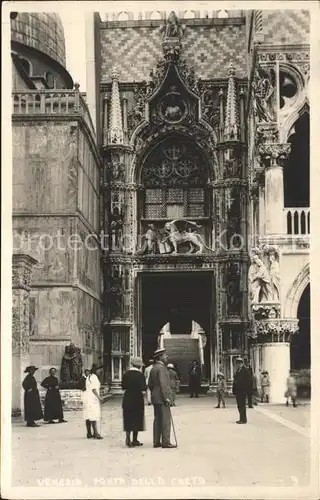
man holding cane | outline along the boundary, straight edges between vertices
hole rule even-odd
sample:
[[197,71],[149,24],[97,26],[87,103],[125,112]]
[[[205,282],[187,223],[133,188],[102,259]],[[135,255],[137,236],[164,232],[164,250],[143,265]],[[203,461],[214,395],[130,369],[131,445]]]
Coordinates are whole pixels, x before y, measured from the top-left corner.
[[168,359],[165,349],[157,349],[154,354],[154,364],[150,372],[148,386],[151,391],[151,399],[154,409],[153,438],[154,448],[176,448],[176,445],[170,444],[171,416],[170,410],[171,398],[170,378],[166,366]]

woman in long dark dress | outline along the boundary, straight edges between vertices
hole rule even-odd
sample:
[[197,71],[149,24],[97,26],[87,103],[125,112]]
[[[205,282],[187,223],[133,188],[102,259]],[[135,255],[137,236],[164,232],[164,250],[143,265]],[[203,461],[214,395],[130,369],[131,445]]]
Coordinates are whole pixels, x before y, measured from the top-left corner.
[[58,419],[59,423],[66,422],[64,419],[61,398],[59,390],[59,382],[56,376],[56,368],[51,368],[49,372],[49,376],[42,381],[41,386],[48,390],[45,397],[44,420],[51,424],[56,423],[53,421]]
[[[131,360],[132,368],[125,373],[122,380],[122,387],[125,391],[122,404],[124,429],[126,433],[126,445],[129,447],[141,446],[143,444],[138,441],[138,432],[144,430],[144,397],[143,392],[146,391],[146,384],[144,376],[140,370],[143,365],[142,359],[134,356]],[[133,437],[131,442],[130,435],[132,431]]]
[[25,369],[25,373],[29,373],[28,374],[23,381],[22,386],[25,392],[24,395],[24,417],[28,427],[37,427],[40,426],[34,422],[43,418],[43,415],[38,388],[37,387],[37,383],[34,374],[37,369],[33,364]]

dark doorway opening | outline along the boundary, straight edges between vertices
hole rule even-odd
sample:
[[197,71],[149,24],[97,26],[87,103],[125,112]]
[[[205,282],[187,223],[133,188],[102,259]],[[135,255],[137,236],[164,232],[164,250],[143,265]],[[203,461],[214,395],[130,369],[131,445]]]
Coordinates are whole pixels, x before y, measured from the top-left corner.
[[310,190],[309,186],[310,178],[309,152],[310,132],[310,121],[309,114],[306,112],[299,117],[294,126],[294,131],[287,141],[291,144],[291,151],[288,159],[284,167],[284,203],[285,207],[309,207],[310,201]]
[[293,335],[291,343],[291,368],[294,370],[309,369],[311,362],[310,335],[310,284],[306,286],[306,287],[301,297],[298,308],[299,330],[298,334]]
[[207,335],[207,343],[204,351],[206,372],[210,365],[210,340],[211,322],[213,318],[212,309],[212,301],[213,277],[212,273],[174,273],[144,274],[141,279],[142,285],[141,299],[142,313],[142,354],[145,362],[152,356],[157,346],[157,342],[160,331],[166,323],[170,322],[170,330],[172,335],[179,334],[191,334],[192,320],[198,322]]

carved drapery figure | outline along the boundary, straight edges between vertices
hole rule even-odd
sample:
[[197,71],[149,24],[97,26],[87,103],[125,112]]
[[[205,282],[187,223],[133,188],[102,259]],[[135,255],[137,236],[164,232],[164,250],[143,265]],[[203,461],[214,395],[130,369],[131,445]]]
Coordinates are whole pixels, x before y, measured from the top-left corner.
[[273,107],[273,102],[272,97],[275,92],[275,79],[273,70],[266,71],[259,67],[258,69],[252,83],[253,93],[253,103],[254,111],[257,116],[259,121],[263,122],[267,122],[275,120],[275,113]]
[[250,297],[252,302],[256,303],[261,302],[266,302],[270,301],[271,295],[271,287],[270,276],[266,267],[262,260],[260,258],[258,254],[254,253],[251,258],[251,263],[248,274],[249,284]]
[[62,359],[61,368],[61,373],[60,377],[62,382],[67,383],[75,383],[79,381],[81,377],[83,368],[82,358],[81,353],[81,349],[76,347],[72,342],[70,345],[65,347],[65,352]]
[[226,280],[227,308],[228,314],[232,314],[239,315],[241,312],[241,302],[240,279],[240,270],[236,264],[230,263],[227,269]]
[[154,224],[150,224],[149,223],[147,232],[143,235],[142,235],[141,239],[143,243],[142,246],[140,253],[143,254],[155,254],[159,253],[159,249],[157,232],[156,232]]
[[163,34],[165,39],[166,38],[178,38],[180,41],[181,39],[185,29],[184,25],[181,24],[178,18],[175,13],[176,12],[171,11],[169,15],[165,24],[161,27],[161,31]]
[[269,263],[270,287],[270,301],[276,302],[280,302],[280,275],[279,256],[278,252],[275,247],[267,247],[265,251],[268,255],[269,259]]

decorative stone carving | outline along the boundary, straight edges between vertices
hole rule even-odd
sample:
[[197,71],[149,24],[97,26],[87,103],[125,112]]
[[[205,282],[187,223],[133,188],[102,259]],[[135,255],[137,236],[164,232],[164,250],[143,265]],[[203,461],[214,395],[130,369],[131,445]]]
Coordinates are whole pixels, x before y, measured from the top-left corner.
[[250,297],[252,304],[263,303],[279,303],[280,299],[280,281],[279,258],[279,253],[277,247],[273,246],[265,245],[259,248],[253,248],[251,256],[251,263],[248,275]]
[[258,67],[252,83],[253,95],[253,106],[254,112],[259,122],[266,122],[275,121],[275,111],[274,98],[276,85],[275,78],[275,71],[271,68],[264,68]]
[[60,377],[62,383],[73,384],[75,385],[80,380],[83,370],[83,365],[81,353],[81,349],[77,347],[71,342],[70,345],[65,347],[65,352],[62,359]]
[[173,123],[178,123],[184,119],[188,111],[188,107],[186,102],[182,98],[179,92],[174,91],[165,95],[162,99],[160,103],[160,109],[159,107],[161,117],[166,121]]
[[256,143],[257,145],[267,143],[277,143],[279,138],[279,132],[277,124],[271,123],[266,123],[264,124],[259,124],[256,128]]
[[163,34],[164,41],[169,38],[169,39],[172,38],[177,39],[180,41],[182,37],[185,30],[185,27],[180,21],[176,15],[174,11],[171,11],[167,19],[165,24],[160,28],[160,30]]
[[279,166],[283,166],[289,155],[291,149],[291,145],[287,143],[281,144],[263,144],[259,145],[258,150],[258,158],[260,162],[266,167]]
[[188,243],[190,245],[190,249],[186,254],[194,253],[197,248],[196,254],[202,254],[205,248],[212,251],[205,243],[200,235],[196,231],[201,227],[194,223],[183,219],[167,222],[165,225],[165,230],[167,234],[162,243],[168,242],[172,245],[173,249],[173,253],[175,256],[178,252],[178,247],[182,244]]
[[149,223],[147,232],[143,235],[141,236],[142,246],[142,247],[139,253],[144,254],[158,254],[159,252],[159,240],[154,224],[150,224]]
[[199,91],[198,91],[201,101],[202,118],[206,121],[215,129],[219,126],[220,122],[220,111],[219,92],[217,87],[210,82],[199,81],[198,83]]

